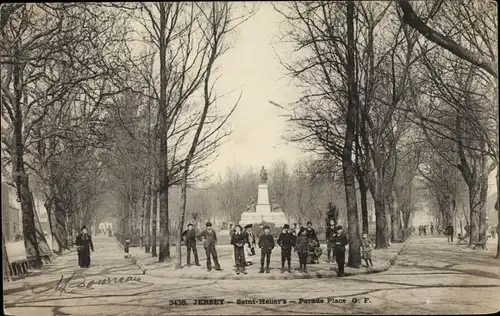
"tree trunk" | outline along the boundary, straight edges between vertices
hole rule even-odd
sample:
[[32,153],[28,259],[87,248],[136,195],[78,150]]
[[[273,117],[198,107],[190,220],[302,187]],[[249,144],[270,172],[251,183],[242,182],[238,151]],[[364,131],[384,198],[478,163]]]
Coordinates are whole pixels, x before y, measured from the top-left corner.
[[159,262],[163,262],[167,259],[170,259],[169,238],[169,225],[168,221],[169,217],[168,193],[169,189],[169,173],[167,152],[168,146],[167,142],[168,134],[168,118],[166,97],[167,89],[166,49],[166,23],[167,15],[165,3],[159,2],[159,17],[160,21],[159,38],[160,75],[160,89],[159,112],[160,118],[159,122],[160,140],[159,163],[160,173],[159,171],[160,215],[160,234],[164,237],[159,248]]
[[8,258],[8,254],[6,249],[6,245],[5,238],[3,232],[2,233],[2,245],[3,269],[3,280],[6,281],[11,281],[9,262]]
[[345,139],[342,158],[344,181],[348,222],[349,243],[348,266],[358,268],[361,263],[361,254],[360,249],[361,243],[359,231],[359,223],[356,194],[354,165],[352,159],[354,138],[356,129],[356,121],[358,106],[356,101],[357,89],[355,74],[355,61],[354,56],[355,52],[354,31],[354,2],[349,1],[347,4],[347,40],[348,44],[347,51],[347,69],[348,91],[348,101]]
[[361,199],[361,204],[362,226],[362,231],[368,233],[369,233],[369,224],[368,213],[367,198],[368,188],[367,186],[363,175],[360,175],[358,178],[359,187]]
[[[158,207],[158,195],[156,185],[152,192],[152,220],[151,235],[152,233],[151,240],[151,251],[152,257],[156,257],[157,255],[157,229]],[[156,179],[155,182],[156,184]]]
[[148,253],[150,252],[151,242],[150,237],[151,239],[151,209],[152,205],[151,201],[152,197],[151,190],[152,190],[151,183],[151,176],[148,176],[148,183],[146,199],[145,214],[144,221],[145,241],[144,246],[145,244],[145,252]]
[[175,267],[176,269],[180,269],[182,266],[182,256],[181,258],[182,250],[181,242],[182,240],[182,234],[184,226],[186,212],[187,194],[187,183],[188,171],[186,167],[183,173],[183,177],[181,187],[180,218],[178,226],[178,230],[176,236],[176,255],[177,255]]
[[497,224],[496,230],[497,234],[497,251],[496,258],[500,260],[500,210],[499,199],[500,197],[498,193],[499,193],[500,185],[500,167],[498,164],[497,166],[497,174],[496,178],[497,192],[497,200],[496,204],[497,218],[498,219]]

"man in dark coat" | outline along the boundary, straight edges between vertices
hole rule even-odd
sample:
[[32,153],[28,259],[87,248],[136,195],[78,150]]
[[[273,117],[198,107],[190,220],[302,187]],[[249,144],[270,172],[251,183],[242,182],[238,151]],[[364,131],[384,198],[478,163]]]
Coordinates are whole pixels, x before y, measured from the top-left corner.
[[281,249],[281,274],[285,271],[284,267],[285,261],[287,261],[288,267],[288,272],[291,273],[291,255],[292,247],[294,247],[296,238],[289,230],[289,225],[285,224],[283,227],[283,232],[279,236],[277,242]]
[[217,241],[217,237],[215,232],[212,228],[212,224],[209,222],[206,223],[206,229],[198,235],[198,239],[201,240],[203,239],[204,247],[206,252],[207,262],[207,271],[212,271],[211,264],[211,257],[213,258],[215,266],[215,270],[222,270],[219,263],[215,246]]
[[88,232],[86,226],[82,226],[81,233],[76,237],[76,241],[75,243],[77,247],[78,251],[78,256],[79,266],[83,268],[89,268],[91,261],[90,254],[90,250],[94,252],[94,249],[91,236]]
[[248,242],[246,233],[242,231],[241,225],[235,225],[235,231],[231,237],[231,243],[234,247],[234,255],[236,262],[236,272],[239,276],[240,272],[247,274],[245,269],[246,265],[245,255],[244,250],[244,245]]
[[338,277],[342,277],[344,276],[345,254],[346,250],[345,248],[348,243],[348,241],[347,236],[343,233],[342,226],[337,226],[335,253],[335,258],[338,265]]
[[264,271],[264,261],[266,261],[266,273],[270,273],[270,259],[272,250],[275,246],[274,238],[270,233],[270,227],[266,225],[265,227],[264,225],[264,232],[261,236],[260,234],[258,245],[261,250],[261,268],[259,272],[259,273],[263,273]]
[[446,229],[447,241],[450,242],[450,238],[452,243],[453,241],[454,229],[452,225],[449,225]]
[[191,266],[190,260],[191,258],[191,252],[193,252],[195,262],[196,266],[200,266],[199,261],[196,244],[196,233],[194,229],[192,224],[188,224],[187,229],[182,234],[183,239],[185,242],[187,249],[187,266]]

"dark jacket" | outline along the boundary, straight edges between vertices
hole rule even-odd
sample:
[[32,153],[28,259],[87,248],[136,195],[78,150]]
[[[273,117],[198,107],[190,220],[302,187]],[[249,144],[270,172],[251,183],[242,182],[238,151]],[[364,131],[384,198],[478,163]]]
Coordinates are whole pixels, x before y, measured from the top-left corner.
[[307,253],[308,251],[308,239],[306,235],[301,235],[297,237],[296,242],[296,248],[298,253]]
[[319,245],[319,241],[318,239],[315,231],[314,228],[310,228],[312,229],[306,229],[306,235],[308,239],[310,239],[315,240]]
[[217,241],[217,237],[215,232],[213,229],[210,233],[208,230],[203,230],[198,236],[198,240],[202,240],[203,236],[205,239],[204,246],[206,247],[210,246],[215,245]]
[[346,234],[342,232],[342,233],[339,234],[338,232],[336,235],[336,246],[339,247],[345,247],[348,243],[347,235]]
[[242,248],[247,241],[247,234],[243,232],[237,233],[235,232],[231,237],[231,244],[235,246],[235,247]]
[[277,242],[279,246],[283,249],[290,249],[295,246],[295,237],[291,232],[287,232],[287,233],[282,232],[279,236]]
[[184,238],[186,244],[196,244],[196,232],[193,228],[192,230],[186,230],[182,233],[182,237]]
[[454,230],[453,225],[452,227],[451,225],[447,227],[446,230],[446,234],[448,235],[452,235],[454,234]]
[[76,238],[75,244],[78,246],[82,246],[84,251],[85,249],[87,252],[90,248],[93,252],[94,250],[92,239],[90,234],[80,233]]
[[274,238],[271,234],[267,234],[263,233],[264,234],[260,235],[258,245],[262,250],[262,252],[267,252],[265,253],[272,251],[272,250],[275,246]]

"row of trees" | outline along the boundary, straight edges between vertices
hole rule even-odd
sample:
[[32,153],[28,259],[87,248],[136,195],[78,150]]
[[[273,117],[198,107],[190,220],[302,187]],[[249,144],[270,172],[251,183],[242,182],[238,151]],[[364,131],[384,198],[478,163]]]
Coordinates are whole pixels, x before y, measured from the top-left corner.
[[456,176],[458,171],[468,187],[471,234],[470,243],[480,240],[485,233],[487,177],[498,163],[498,134],[497,78],[496,31],[497,27],[496,8],[492,2],[461,1],[460,4],[442,1],[410,3],[406,1],[385,2],[336,2],[316,1],[274,6],[285,20],[282,38],[293,46],[292,57],[280,61],[295,82],[301,95],[295,103],[282,107],[288,114],[292,130],[288,138],[342,166],[350,240],[349,265],[356,267],[360,265],[359,240],[360,233],[356,187],[361,191],[361,214],[366,214],[366,198],[369,191],[374,201],[376,217],[376,248],[386,248],[390,239],[401,240],[401,229],[407,225],[412,204],[412,182],[414,178],[423,178],[438,202],[443,228],[452,223],[454,185],[461,183]]
[[[34,195],[42,197],[50,220],[54,252],[59,254],[71,246],[75,233],[83,224],[90,225],[105,218],[118,217],[120,236],[127,236],[137,229],[152,233],[152,246],[156,243],[156,224],[160,226],[161,241],[159,251],[160,262],[170,258],[169,237],[169,187],[181,186],[182,200],[179,210],[179,228],[185,225],[187,187],[202,176],[204,168],[229,133],[225,123],[237,105],[221,106],[225,94],[217,90],[218,60],[232,46],[231,33],[252,14],[252,8],[228,3],[172,3],[154,2],[137,4],[119,3],[99,4],[75,3],[53,4],[3,4],[1,17],[2,123],[8,127],[2,134],[2,164],[12,166],[12,184],[16,187],[21,206],[24,239],[27,255],[37,266],[41,265],[41,257],[50,253],[34,207]],[[180,266],[180,235],[177,235],[178,266]],[[160,213],[160,223],[155,222],[158,208]],[[151,247],[152,254],[156,256],[156,247]]]

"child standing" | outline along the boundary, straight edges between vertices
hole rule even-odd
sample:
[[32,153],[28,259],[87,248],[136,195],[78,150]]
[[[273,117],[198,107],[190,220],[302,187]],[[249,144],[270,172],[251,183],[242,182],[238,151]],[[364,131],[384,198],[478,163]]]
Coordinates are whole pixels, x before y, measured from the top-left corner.
[[307,269],[306,265],[308,252],[308,239],[306,235],[306,230],[302,227],[299,231],[298,238],[297,236],[296,243],[296,248],[298,253],[299,259],[300,267],[299,271],[307,273]]
[[198,235],[198,239],[201,240],[203,239],[203,244],[206,252],[207,262],[207,271],[212,271],[211,262],[211,258],[213,258],[215,266],[215,270],[220,271],[222,270],[219,263],[215,246],[217,242],[217,237],[215,232],[212,228],[212,224],[208,221],[206,224],[206,229]]
[[361,243],[362,241],[362,256],[366,263],[366,266],[369,267],[369,266],[373,267],[372,259],[371,256],[371,252],[373,248],[373,244],[371,240],[368,237],[368,233],[364,232],[363,231]]
[[275,244],[273,236],[270,233],[270,227],[266,225],[265,227],[264,225],[264,234],[260,235],[258,245],[261,250],[261,268],[259,272],[259,273],[263,273],[264,271],[264,261],[266,261],[266,273],[270,273],[270,260],[272,249],[274,248]]
[[240,225],[235,225],[235,231],[231,237],[231,244],[234,245],[234,254],[236,262],[237,267],[236,268],[236,273],[239,275],[241,271],[242,273],[247,274],[246,270],[245,272],[246,263],[244,251],[244,245],[247,241],[246,234],[242,232],[242,229]]
[[284,266],[286,260],[288,264],[288,270],[287,270],[290,274],[291,270],[291,251],[295,244],[295,236],[290,232],[289,231],[289,226],[290,225],[286,224],[283,227],[283,231],[279,236],[277,242],[278,244],[281,248],[281,273],[285,272]]

